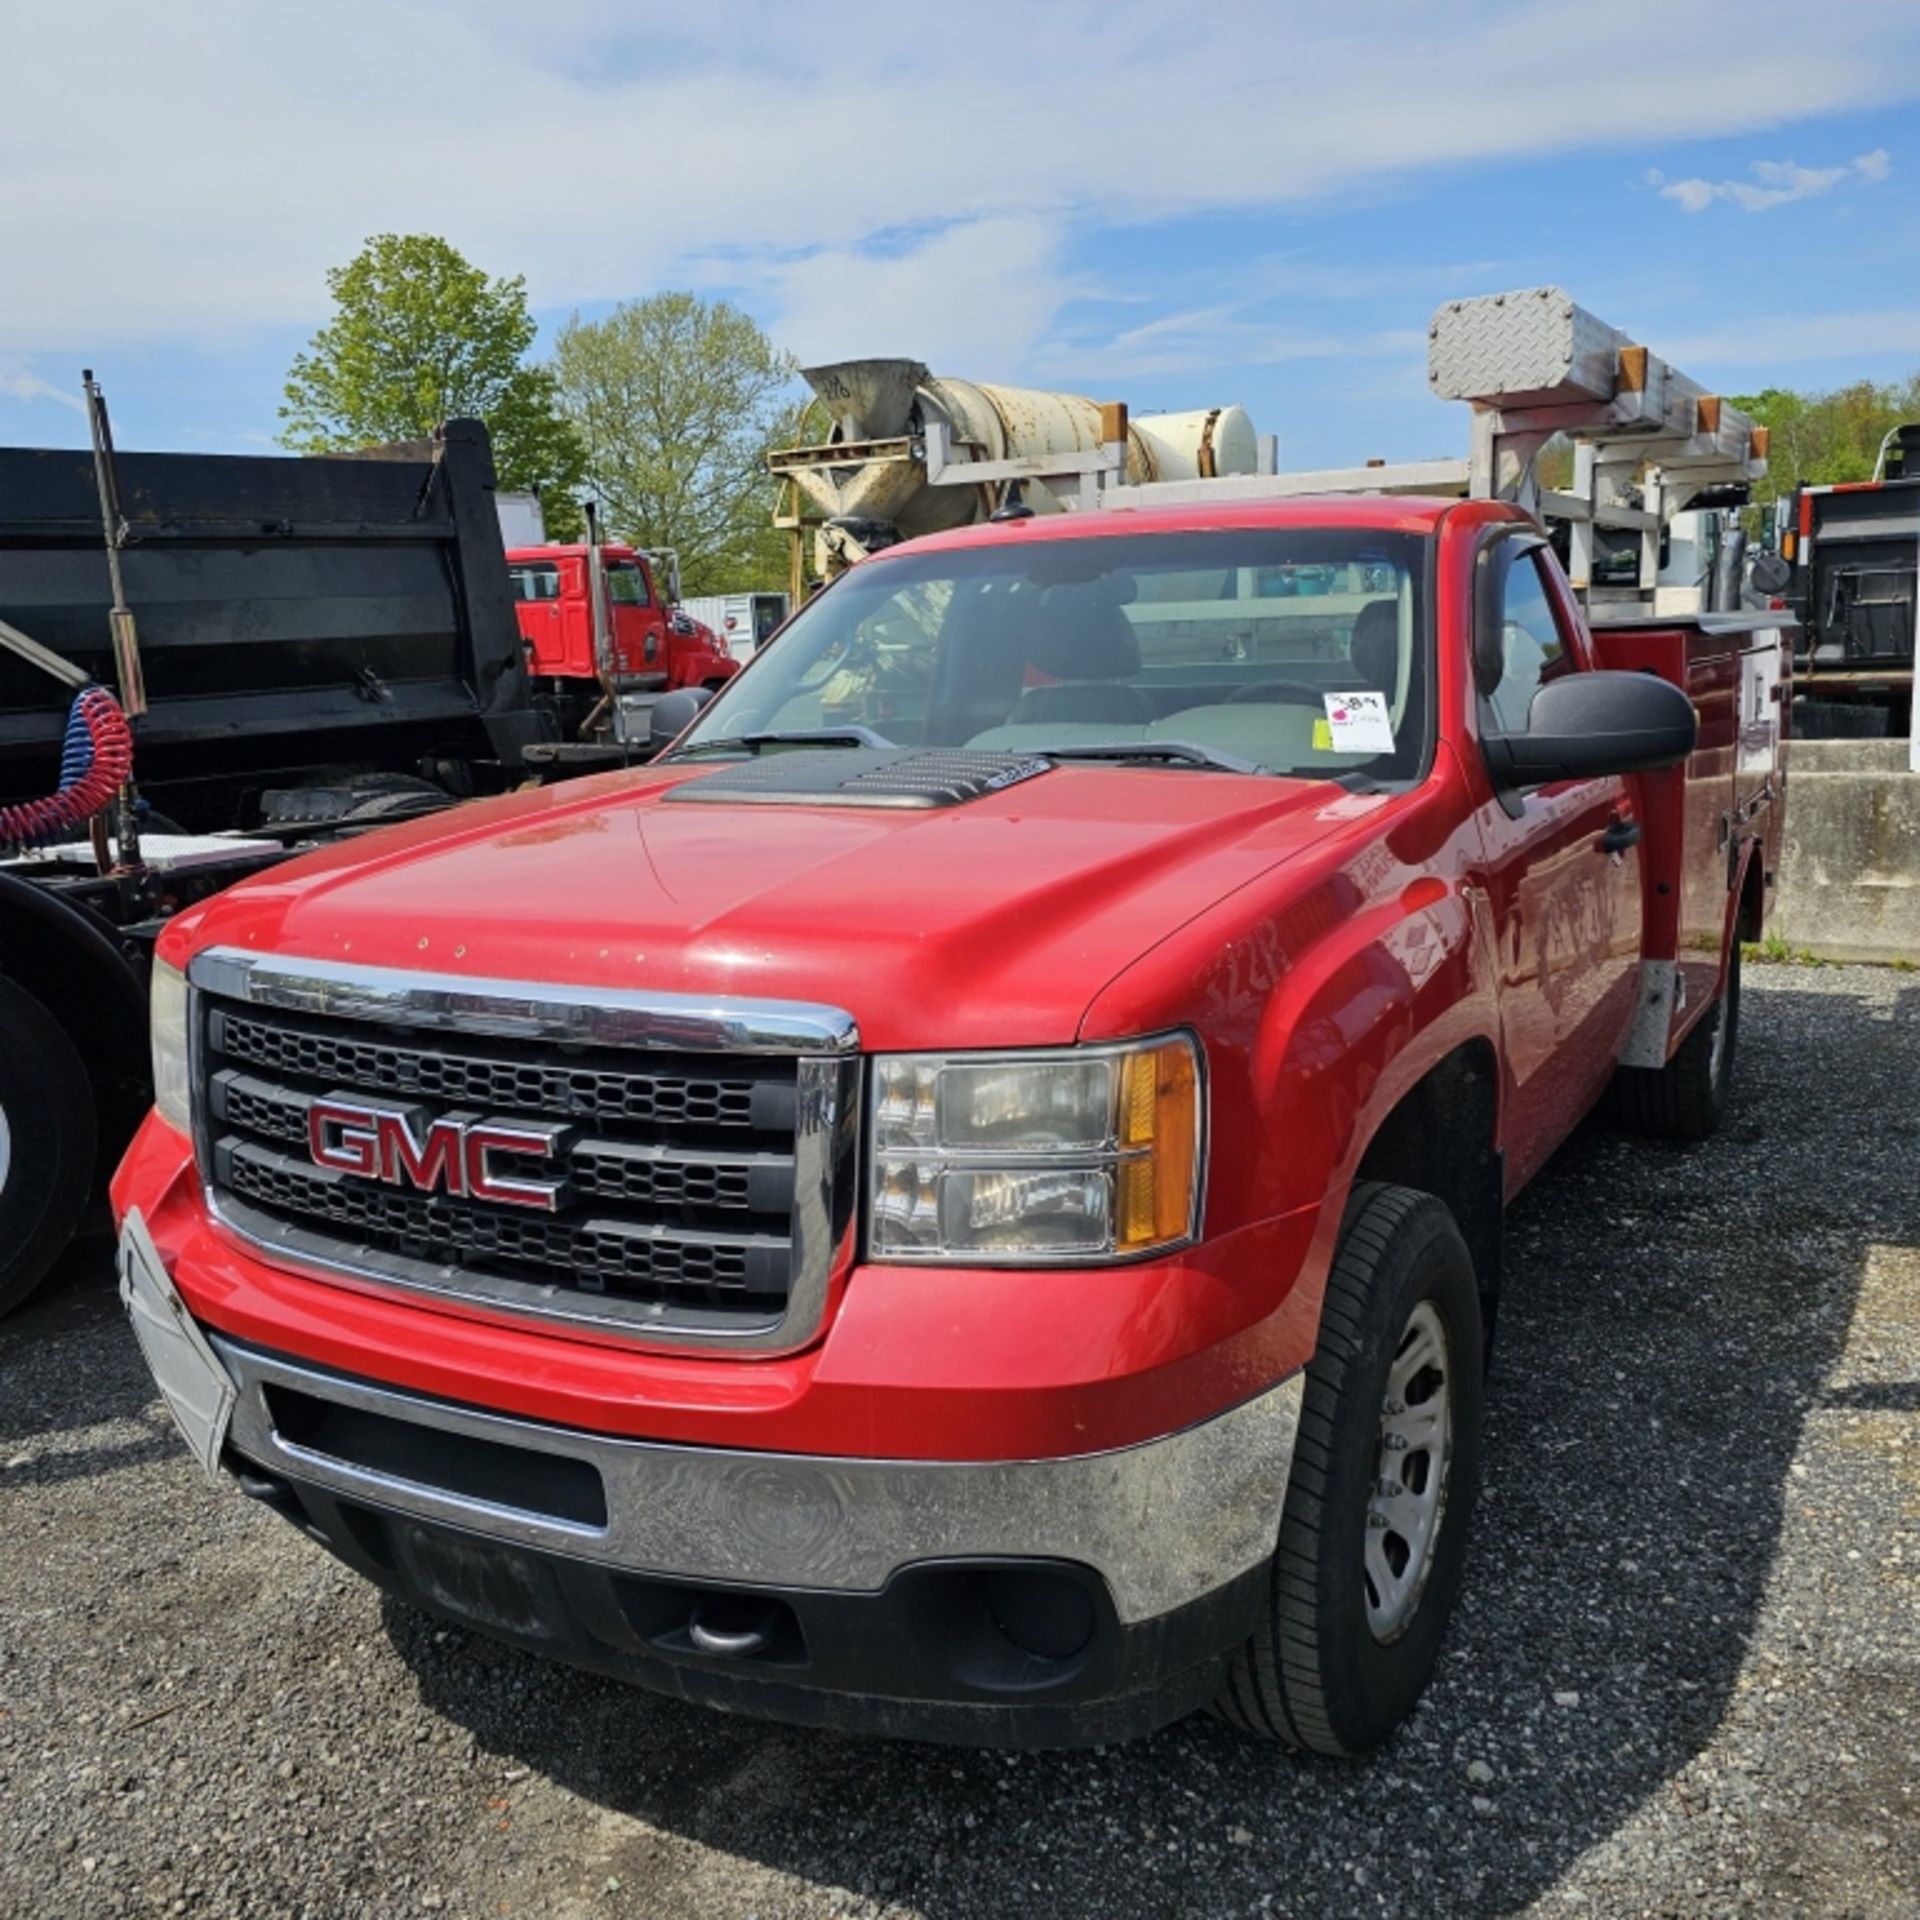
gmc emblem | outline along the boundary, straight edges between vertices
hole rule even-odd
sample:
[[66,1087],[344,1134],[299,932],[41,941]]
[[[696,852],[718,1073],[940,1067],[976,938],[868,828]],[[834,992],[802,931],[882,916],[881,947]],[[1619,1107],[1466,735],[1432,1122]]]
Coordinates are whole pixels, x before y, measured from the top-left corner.
[[492,1155],[509,1154],[551,1161],[565,1150],[571,1130],[559,1124],[489,1120],[458,1113],[432,1118],[421,1108],[373,1106],[339,1096],[315,1099],[309,1107],[307,1133],[310,1156],[316,1166],[366,1179],[486,1202],[556,1211],[565,1193],[566,1180],[513,1177],[494,1171]]

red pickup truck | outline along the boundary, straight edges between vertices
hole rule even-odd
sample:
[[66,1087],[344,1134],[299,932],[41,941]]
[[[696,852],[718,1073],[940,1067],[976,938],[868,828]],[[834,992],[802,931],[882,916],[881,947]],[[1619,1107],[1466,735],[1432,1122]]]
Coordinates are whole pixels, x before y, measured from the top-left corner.
[[1650,1133],[1705,1135],[1726,1106],[1739,1014],[1739,945],[1765,922],[1781,821],[1778,616],[1656,621],[1591,634],[1537,523],[1496,502],[1371,498],[1019,518],[896,546],[818,596],[649,768],[476,805],[278,868],[173,922],[153,982],[156,1106],[116,1178],[123,1292],[157,1376],[197,1454],[385,1588],[491,1635],[696,1701],[818,1724],[975,1742],[1058,1744],[1126,1737],[1208,1704],[1241,1729],[1337,1754],[1374,1746],[1415,1703],[1454,1603],[1480,1466],[1483,1361],[1500,1292],[1502,1209],[1605,1093]]

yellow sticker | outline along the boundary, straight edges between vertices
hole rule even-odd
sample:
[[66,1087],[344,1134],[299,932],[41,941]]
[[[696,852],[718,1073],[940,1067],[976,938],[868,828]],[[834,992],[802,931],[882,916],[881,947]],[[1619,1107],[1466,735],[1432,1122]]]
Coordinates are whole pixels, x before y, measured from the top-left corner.
[[1330,725],[1325,718],[1317,718],[1312,722],[1311,745],[1313,751],[1332,751],[1333,743]]

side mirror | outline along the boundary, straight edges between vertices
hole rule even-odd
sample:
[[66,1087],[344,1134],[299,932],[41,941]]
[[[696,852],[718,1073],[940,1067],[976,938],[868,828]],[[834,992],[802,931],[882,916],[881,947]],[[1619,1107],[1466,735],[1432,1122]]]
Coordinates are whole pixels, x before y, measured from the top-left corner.
[[1484,744],[1489,769],[1497,788],[1517,789],[1559,780],[1592,778],[1664,768],[1682,763],[1694,749],[1698,722],[1690,699],[1673,684],[1652,674],[1598,670],[1572,673],[1542,686],[1532,698],[1526,732],[1489,735]]
[[649,715],[648,742],[649,757],[656,757],[663,752],[691,725],[711,696],[705,688],[675,690],[662,695],[653,703]]

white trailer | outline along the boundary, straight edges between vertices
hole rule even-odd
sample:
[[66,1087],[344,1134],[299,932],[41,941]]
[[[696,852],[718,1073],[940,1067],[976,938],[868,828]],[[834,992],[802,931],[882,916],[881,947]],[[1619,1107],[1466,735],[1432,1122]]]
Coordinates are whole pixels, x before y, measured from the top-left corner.
[[681,610],[710,628],[721,639],[731,657],[744,663],[787,617],[789,605],[787,593],[752,591],[692,598],[681,602]]

